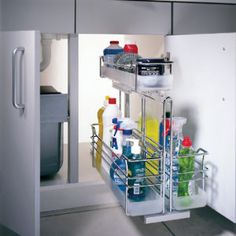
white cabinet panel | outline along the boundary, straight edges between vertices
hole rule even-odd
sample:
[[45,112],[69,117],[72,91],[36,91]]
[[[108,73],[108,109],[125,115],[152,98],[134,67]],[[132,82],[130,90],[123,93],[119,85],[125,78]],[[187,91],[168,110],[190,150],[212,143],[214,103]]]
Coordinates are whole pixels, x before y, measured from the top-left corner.
[[74,16],[75,18],[74,9],[74,0],[9,0],[2,0],[2,9],[3,7],[2,16],[2,22],[4,30],[38,30],[42,32],[55,33],[74,33]]
[[194,143],[197,147],[201,146],[209,151],[209,156],[205,159],[209,168],[208,191],[209,196],[208,201],[208,205],[232,221],[236,222],[236,118],[236,34],[209,34],[206,35],[167,36],[166,43],[167,41],[166,50],[171,52],[171,58],[174,62],[174,80],[173,95],[175,111],[176,115],[186,116],[188,120],[187,124],[184,128],[184,133],[190,135],[193,139]]
[[170,33],[171,27],[171,3],[145,2],[114,1],[108,0],[77,0],[77,32],[82,33],[90,33],[113,34],[166,34]]
[[[0,171],[0,223],[20,235],[29,236],[39,236],[40,214],[40,151],[40,115],[39,111],[40,107],[39,100],[39,60],[40,56],[39,52],[40,34],[32,31],[21,32],[1,32],[0,75]],[[24,109],[19,109],[19,104],[24,104]],[[15,51],[15,57],[12,56]],[[14,50],[18,47],[18,51]],[[16,89],[14,94],[14,86]]]

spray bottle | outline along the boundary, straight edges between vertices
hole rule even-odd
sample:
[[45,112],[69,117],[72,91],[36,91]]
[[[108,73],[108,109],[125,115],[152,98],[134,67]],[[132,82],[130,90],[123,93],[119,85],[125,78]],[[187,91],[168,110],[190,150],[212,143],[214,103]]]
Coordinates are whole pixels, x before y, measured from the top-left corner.
[[[126,140],[134,144],[131,147],[131,154],[127,157],[131,160],[141,160],[137,162],[128,162],[128,176],[133,178],[128,180],[128,184],[131,188],[128,189],[128,198],[135,201],[140,201],[144,199],[145,195],[145,187],[140,187],[145,184],[145,178],[144,180],[145,174],[145,163],[142,159],[141,152],[141,148],[139,145],[139,140],[137,139],[128,139]],[[133,177],[139,177],[136,179]]]

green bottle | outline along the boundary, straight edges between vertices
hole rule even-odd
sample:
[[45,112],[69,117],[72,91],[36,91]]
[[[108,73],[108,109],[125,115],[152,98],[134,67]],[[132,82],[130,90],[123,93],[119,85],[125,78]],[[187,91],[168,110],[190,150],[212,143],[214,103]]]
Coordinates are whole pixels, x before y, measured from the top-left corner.
[[179,166],[179,170],[178,187],[178,197],[187,196],[189,196],[189,182],[192,178],[194,174],[194,151],[192,147],[192,142],[189,136],[186,136],[182,142],[182,145],[179,154],[178,162]]
[[[141,187],[145,184],[145,179],[141,177],[145,177],[145,162],[143,161],[139,161],[137,162],[128,162],[128,176],[133,178],[133,179],[128,179],[128,185],[133,188],[128,188],[128,198],[134,201],[141,201],[144,199],[145,195],[145,187]],[[141,160],[142,158],[141,154],[141,149],[139,145],[139,140],[137,139],[128,139],[125,141],[129,141],[134,144],[131,147],[131,153],[128,157],[129,159],[134,160]],[[137,179],[132,177],[138,177]]]

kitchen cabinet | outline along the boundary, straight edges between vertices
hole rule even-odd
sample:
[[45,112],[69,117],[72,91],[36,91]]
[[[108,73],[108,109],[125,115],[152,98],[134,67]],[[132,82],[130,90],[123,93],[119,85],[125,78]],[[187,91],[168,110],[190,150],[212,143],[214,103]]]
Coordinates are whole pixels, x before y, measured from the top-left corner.
[[211,33],[217,33],[236,32],[236,5],[207,4],[185,3],[174,3],[173,10],[173,34],[188,34]]
[[[40,151],[39,110],[39,87],[40,43],[39,32],[30,31],[22,32],[1,32],[0,56],[0,107],[2,112],[0,118],[0,180],[1,186],[0,203],[0,222],[11,229],[22,235],[39,235],[40,216],[39,203],[40,195],[39,191],[40,171],[39,160]],[[213,64],[211,68],[219,68],[221,77],[217,79],[219,85],[213,85],[220,89],[224,83],[223,78],[228,80],[222,96],[216,100],[210,99],[206,104],[201,92],[194,94],[204,88],[204,96],[208,97],[206,90],[210,90],[213,82],[204,83],[209,78],[214,78],[218,75],[216,70],[204,74],[205,70],[197,77],[199,70],[199,61],[210,67],[207,55],[203,61],[201,57],[207,50],[211,55],[216,49],[207,49],[215,40],[213,36],[203,42],[201,38],[196,37],[193,41],[187,42],[188,36],[177,43],[174,38],[171,46],[167,38],[167,47],[177,66],[175,77],[174,97],[179,106],[187,100],[199,101],[201,104],[192,103],[198,111],[204,121],[197,124],[203,128],[197,133],[200,141],[209,149],[212,167],[210,170],[213,189],[209,191],[210,197],[209,205],[228,218],[236,223],[235,210],[235,159],[234,140],[235,136],[229,124],[234,124],[234,114],[230,118],[230,122],[225,126],[226,134],[220,125],[223,120],[228,120],[229,116],[223,116],[231,109],[226,107],[227,103],[235,107],[233,102],[235,93],[230,83],[234,84],[234,65],[225,62],[235,63],[235,57],[233,53],[235,51],[235,34],[229,40],[227,35],[222,35],[226,40],[218,41],[223,53],[231,52],[228,56],[224,54],[223,61],[217,62],[217,67]],[[171,33],[171,2],[149,2],[80,0],[76,0],[76,8],[73,0],[28,0],[14,1],[0,0],[1,14],[0,22],[3,30],[28,30],[37,29],[41,32],[58,33],[74,33],[76,28],[76,33],[157,34],[167,35]],[[234,20],[234,5],[226,5],[179,3],[173,3],[174,22],[173,29],[175,34],[226,32],[235,31]],[[78,40],[77,36],[71,36],[69,47],[69,70],[73,78],[73,82],[70,87],[70,120],[73,124],[70,129],[70,134],[73,150],[77,148],[77,139],[72,138],[77,136],[78,83]],[[196,50],[200,48],[194,68],[183,66],[182,61],[190,59],[182,51],[192,52],[192,48],[186,48],[189,42]],[[218,151],[218,140],[211,136],[220,127],[222,147],[231,146],[225,154],[223,147]],[[199,89],[192,93],[183,94],[180,90],[182,81],[185,92],[195,84]],[[206,117],[212,104],[215,104],[214,117]],[[14,72],[17,85],[13,87],[13,63],[17,63]],[[202,13],[201,18],[192,12],[197,9]],[[20,46],[15,52],[14,62],[12,56],[13,50]],[[59,197],[63,200],[64,188]],[[182,108],[177,106],[176,111],[180,112]],[[217,118],[217,122],[211,123],[213,118]],[[95,195],[96,191],[92,191],[89,196]],[[207,46],[201,48],[202,44],[207,42]],[[228,182],[232,188],[226,189]],[[75,172],[72,179],[77,179]],[[208,76],[205,80],[201,75]],[[224,161],[228,156],[230,161]],[[231,73],[226,76],[224,72]],[[231,144],[225,143],[226,139]],[[180,94],[185,100],[181,100]],[[76,162],[76,154],[73,158]],[[228,16],[224,17],[226,11]],[[182,74],[185,70],[183,79]]]
[[40,40],[40,33],[31,31],[23,32],[0,32],[1,44],[0,48],[1,52],[1,62],[0,66],[1,70],[0,91],[1,96],[0,103],[1,114],[0,125],[0,146],[0,184],[1,188],[0,199],[0,220],[1,224],[18,233],[26,236],[39,235],[40,217],[40,134],[40,126],[39,83],[40,77],[39,68],[40,50],[39,52]]
[[49,33],[74,33],[74,22],[75,15],[74,6],[74,0],[17,0],[12,0],[10,1],[6,0],[2,0],[2,11],[1,15],[2,23],[2,29],[10,31],[19,30],[38,30],[42,32]]
[[136,2],[122,1],[100,0],[101,1],[93,0],[77,0],[76,33],[88,33],[111,34],[163,34],[165,35],[171,33],[171,3],[149,2]]

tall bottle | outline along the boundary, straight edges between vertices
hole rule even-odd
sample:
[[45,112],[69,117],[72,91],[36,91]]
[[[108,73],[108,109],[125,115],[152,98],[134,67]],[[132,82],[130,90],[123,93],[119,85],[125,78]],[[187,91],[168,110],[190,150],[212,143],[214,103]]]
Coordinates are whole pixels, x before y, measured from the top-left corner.
[[[146,136],[151,139],[155,142],[158,143],[159,139],[159,123],[158,119],[154,117],[150,114],[148,114],[146,118],[146,122],[145,126],[146,130]],[[146,174],[150,174],[151,173],[157,175],[158,173],[158,161],[147,161],[146,164]],[[140,115],[139,122],[139,130],[141,131],[142,118]],[[148,147],[147,150],[150,154],[152,154],[154,153],[153,149],[152,149]],[[149,157],[148,155],[147,157]]]
[[[173,135],[173,177],[173,195],[177,195],[178,184],[179,178],[179,173],[178,175],[179,169],[179,164],[178,159],[179,153],[183,139],[183,132],[182,134],[183,125],[186,124],[187,120],[186,118],[182,117],[173,117],[172,123]],[[167,155],[167,171],[169,171],[170,166],[170,158],[169,160]],[[168,180],[168,177],[167,178]]]
[[128,165],[128,176],[131,177],[139,177],[135,179],[132,179],[128,180],[128,185],[132,187],[128,189],[128,198],[135,201],[140,201],[144,199],[145,195],[145,187],[141,187],[145,184],[145,178],[144,180],[145,174],[145,165],[144,161],[141,161],[142,157],[141,154],[141,148],[139,145],[139,140],[135,139],[126,139],[134,144],[131,147],[131,153],[128,158],[132,160],[141,160],[138,162],[129,162]]
[[97,149],[95,161],[96,161],[96,167],[99,172],[101,168],[101,163],[102,145],[103,133],[103,114],[105,109],[108,104],[109,96],[106,96],[105,98],[104,105],[98,110],[97,115],[99,128],[98,132],[98,136],[102,139],[100,141],[98,138],[97,145]]
[[110,43],[109,47],[105,48],[103,52],[104,56],[104,62],[107,66],[108,65],[112,66],[114,63],[114,59],[117,54],[120,54],[124,52],[123,48],[119,46],[119,41],[110,41]]
[[[164,144],[164,139],[166,139],[166,143],[165,141],[166,147],[168,147],[170,139],[170,130],[171,126],[170,121],[170,112],[166,112],[166,119],[164,122],[164,117],[162,120],[160,124],[159,133],[159,143],[161,148],[163,148]],[[164,123],[165,121],[166,128],[164,131]]]
[[189,136],[186,136],[182,142],[182,145],[179,154],[178,162],[179,164],[179,176],[178,191],[178,195],[179,197],[184,196],[189,196],[189,182],[192,178],[194,174],[194,151],[192,147],[192,142]]
[[132,133],[133,133],[133,129],[137,128],[137,126],[135,122],[129,118],[123,118],[122,121],[121,125],[120,123],[120,128],[121,128],[123,132],[122,147],[122,154],[126,156],[127,158],[131,153],[131,146],[129,141],[126,140],[131,139]]
[[[109,98],[107,107],[105,109],[103,113],[103,142],[107,145],[103,145],[102,149],[104,154],[104,158],[106,158],[106,161],[102,159],[102,166],[109,174],[109,163],[111,166],[112,154],[112,153],[108,147],[111,147],[111,140],[113,128],[113,126],[112,122],[113,118],[118,118],[121,116],[121,112],[120,112],[118,107],[116,103],[116,98]],[[105,162],[107,161],[108,163]]]

